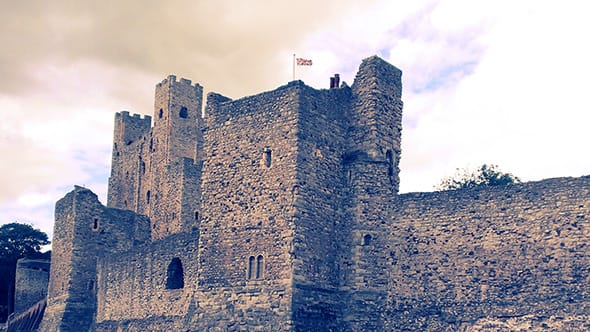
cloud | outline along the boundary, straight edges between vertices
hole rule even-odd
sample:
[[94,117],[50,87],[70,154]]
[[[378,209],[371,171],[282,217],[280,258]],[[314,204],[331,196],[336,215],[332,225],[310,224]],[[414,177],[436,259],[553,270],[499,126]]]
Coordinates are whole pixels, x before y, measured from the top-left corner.
[[583,7],[573,2],[496,1],[487,3],[454,0],[384,1],[271,1],[123,1],[80,2],[64,1],[10,2],[0,14],[0,43],[6,46],[0,54],[0,151],[3,157],[0,173],[0,223],[28,215],[47,226],[51,224],[52,203],[76,184],[87,185],[104,200],[112,140],[113,113],[122,109],[144,114],[152,114],[154,85],[169,74],[190,78],[210,90],[235,98],[272,89],[292,79],[292,53],[314,60],[314,66],[297,68],[297,78],[316,88],[328,87],[328,78],[337,72],[351,85],[360,60],[376,53],[403,70],[404,110],[401,168],[401,191],[431,190],[438,180],[462,167],[492,162],[526,180],[550,176],[581,175],[588,172],[589,159],[582,151],[584,142],[590,142],[587,126],[590,113],[585,111],[586,79],[589,75],[589,50],[580,46],[589,28]]

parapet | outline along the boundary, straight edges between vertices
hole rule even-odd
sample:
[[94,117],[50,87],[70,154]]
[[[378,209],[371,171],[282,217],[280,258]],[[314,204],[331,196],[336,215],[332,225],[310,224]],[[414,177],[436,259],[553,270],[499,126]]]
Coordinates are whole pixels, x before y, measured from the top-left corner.
[[169,84],[172,86],[177,85],[188,86],[192,86],[198,89],[202,89],[202,86],[197,83],[193,85],[191,80],[190,79],[182,78],[178,82],[176,75],[170,74],[169,76],[160,82],[160,83],[156,84],[156,87],[159,88],[167,84]]
[[120,112],[116,112],[115,115],[115,119],[120,118],[124,121],[135,121],[139,120],[148,121],[151,125],[151,121],[152,117],[149,115],[143,115],[134,113],[130,115],[129,111],[122,111]]

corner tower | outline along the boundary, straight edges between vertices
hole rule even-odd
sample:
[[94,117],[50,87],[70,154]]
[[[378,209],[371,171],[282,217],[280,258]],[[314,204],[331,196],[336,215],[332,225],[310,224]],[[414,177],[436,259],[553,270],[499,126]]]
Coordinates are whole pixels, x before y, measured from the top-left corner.
[[159,239],[171,234],[198,228],[198,220],[200,200],[200,188],[202,132],[202,87],[198,84],[192,84],[190,80],[182,78],[178,82],[173,74],[156,85],[155,94],[154,117],[154,125],[149,142],[149,158],[146,183],[140,192],[141,204],[142,209],[137,212],[150,216],[152,224],[152,239]]
[[151,145],[154,153],[153,157],[155,161],[167,164],[186,158],[196,160],[197,143],[200,126],[202,109],[202,87],[198,84],[192,85],[190,80],[182,78],[178,82],[175,75],[171,75],[156,86],[155,93],[153,141]]
[[349,250],[342,250],[349,255],[342,258],[347,268],[343,288],[349,295],[348,313],[345,318],[351,329],[356,331],[385,330],[380,316],[386,306],[387,276],[386,258],[387,225],[390,221],[389,207],[399,188],[399,158],[401,151],[401,128],[403,104],[401,100],[401,70],[374,56],[363,60],[352,87],[353,97],[347,147],[343,162],[347,185],[348,197],[345,202],[346,218],[349,243]]

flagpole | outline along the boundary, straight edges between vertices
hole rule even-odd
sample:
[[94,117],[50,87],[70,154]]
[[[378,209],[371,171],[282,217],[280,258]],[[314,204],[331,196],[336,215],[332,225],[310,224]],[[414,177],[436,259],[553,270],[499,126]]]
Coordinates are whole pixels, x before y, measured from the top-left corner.
[[293,64],[292,62],[293,70],[293,82],[295,79],[295,73],[296,59],[296,55],[294,52],[293,57]]

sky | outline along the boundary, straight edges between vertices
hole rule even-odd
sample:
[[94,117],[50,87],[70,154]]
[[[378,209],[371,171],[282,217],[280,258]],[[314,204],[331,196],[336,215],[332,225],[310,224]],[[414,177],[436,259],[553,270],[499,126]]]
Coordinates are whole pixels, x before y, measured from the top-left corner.
[[362,59],[376,54],[403,71],[403,120],[400,192],[431,191],[443,178],[454,174],[457,169],[474,168],[484,163],[494,164],[526,181],[590,174],[588,90],[590,48],[587,44],[590,22],[584,1],[491,1],[433,0],[243,1],[235,0],[30,1],[0,1],[0,224],[17,221],[30,224],[52,235],[54,204],[77,184],[92,189],[105,204],[111,154],[114,113],[122,110],[152,115],[154,86],[171,73],[200,83],[206,92],[214,91],[235,99],[276,88],[293,79],[292,54],[314,61],[311,67],[297,67],[296,78],[315,88],[329,88],[329,77],[336,73],[350,85]]

